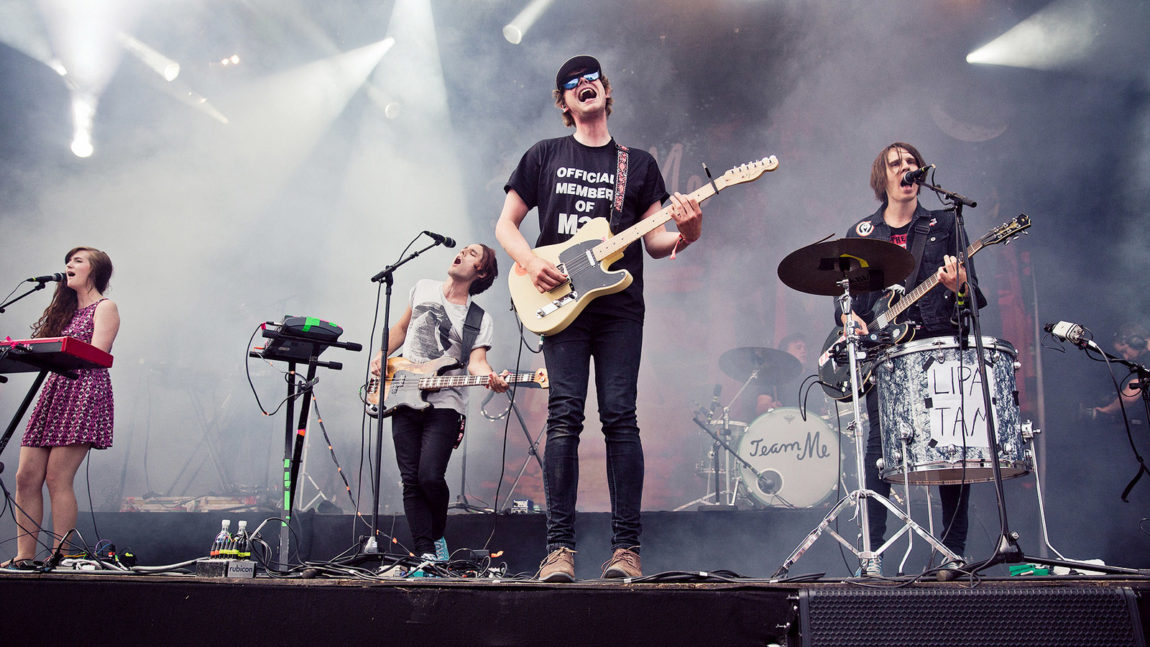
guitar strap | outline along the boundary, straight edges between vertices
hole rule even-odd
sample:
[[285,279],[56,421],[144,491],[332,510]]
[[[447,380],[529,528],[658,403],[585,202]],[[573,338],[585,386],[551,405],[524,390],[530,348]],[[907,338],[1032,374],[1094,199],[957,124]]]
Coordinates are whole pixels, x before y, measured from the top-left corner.
[[[484,311],[476,302],[472,301],[468,310],[463,327],[461,345],[463,355],[461,363],[465,372],[468,364],[471,352],[480,330],[482,318]],[[466,424],[466,414],[460,414],[460,422],[453,449],[457,449],[463,440]]]
[[476,302],[472,301],[469,308],[464,322],[462,334],[461,347],[463,355],[461,362],[462,367],[466,369],[469,362],[470,354],[479,332],[482,318],[484,311]]
[[622,216],[629,165],[629,152],[627,147],[621,145],[616,142],[617,160],[616,178],[614,196],[610,221],[610,228],[612,233],[618,233],[622,223]]
[[921,266],[922,258],[929,228],[929,222],[927,218],[920,218],[914,225],[914,231],[915,235],[911,250],[914,262],[912,273],[903,281],[904,287],[909,287],[916,282]]

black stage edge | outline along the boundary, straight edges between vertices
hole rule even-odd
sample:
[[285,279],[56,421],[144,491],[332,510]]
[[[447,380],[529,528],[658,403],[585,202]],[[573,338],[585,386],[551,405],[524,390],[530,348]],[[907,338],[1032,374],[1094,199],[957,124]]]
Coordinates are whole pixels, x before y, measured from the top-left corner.
[[88,573],[13,574],[0,573],[0,601],[5,611],[4,644],[94,644],[459,645],[740,645],[813,647],[958,645],[1015,646],[1144,646],[1150,580],[1059,577],[939,583],[845,582],[806,584],[732,583],[670,584],[587,581],[564,585],[488,580],[432,580],[369,582],[358,580],[217,580],[187,576],[141,576]]

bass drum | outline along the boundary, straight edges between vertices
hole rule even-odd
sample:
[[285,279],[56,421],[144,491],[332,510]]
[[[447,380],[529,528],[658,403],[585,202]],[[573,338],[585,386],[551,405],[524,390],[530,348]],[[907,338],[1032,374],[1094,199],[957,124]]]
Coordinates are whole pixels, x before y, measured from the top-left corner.
[[818,417],[808,415],[805,421],[801,418],[799,408],[776,408],[760,416],[750,425],[738,443],[738,456],[751,465],[758,475],[738,460],[736,467],[750,497],[766,506],[794,508],[811,507],[825,499],[834,488],[838,478],[839,460],[838,436]]
[[[993,480],[993,462],[989,446],[982,384],[979,378],[974,337],[968,337],[966,348],[960,348],[956,337],[941,337],[915,341],[895,347],[882,358],[876,371],[883,456],[882,478],[888,482],[934,485],[985,482]],[[1015,372],[1017,351],[1007,341],[983,336],[984,354],[999,455],[998,460],[1002,479],[1026,475],[1031,469],[1030,456],[1026,453],[1022,437]]]

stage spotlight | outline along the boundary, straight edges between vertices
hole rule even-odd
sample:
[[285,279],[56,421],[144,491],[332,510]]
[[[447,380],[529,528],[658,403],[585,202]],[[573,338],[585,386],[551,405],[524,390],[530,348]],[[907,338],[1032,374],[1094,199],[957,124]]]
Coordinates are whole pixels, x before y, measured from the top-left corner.
[[505,39],[510,43],[514,45],[519,45],[522,41],[523,33],[519,26],[513,23],[511,23],[504,26],[502,32]]
[[376,85],[370,81],[365,84],[365,89],[368,97],[378,108],[382,110],[386,118],[393,120],[399,116],[401,109],[401,104],[391,96],[384,92]]
[[985,64],[1047,70],[1058,68],[1082,60],[1097,47],[1096,35],[1100,27],[1096,8],[1093,4],[1075,1],[1064,1],[1051,4],[1027,18],[997,38],[968,54],[965,61],[971,64]]
[[503,27],[502,34],[507,41],[514,45],[520,44],[524,36],[552,2],[552,0],[532,0],[513,20]]
[[72,99],[73,136],[70,148],[74,155],[80,158],[88,158],[93,154],[94,150],[91,137],[93,121],[96,108],[96,101],[95,96],[73,91]]
[[172,82],[179,76],[180,66],[177,62],[167,57],[130,35],[119,33],[119,39],[124,48],[167,81]]

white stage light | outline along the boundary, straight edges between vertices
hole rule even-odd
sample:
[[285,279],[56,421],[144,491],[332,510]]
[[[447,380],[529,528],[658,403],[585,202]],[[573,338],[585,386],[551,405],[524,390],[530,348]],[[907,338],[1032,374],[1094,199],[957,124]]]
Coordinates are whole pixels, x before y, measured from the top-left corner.
[[178,63],[135,38],[127,34],[122,33],[118,35],[120,41],[127,50],[168,82],[174,81],[179,75],[181,67]]
[[524,36],[547,8],[553,0],[531,0],[525,8],[510,22],[503,27],[502,34],[509,43],[517,45],[521,43]]
[[1076,0],[1065,0],[1050,5],[1027,18],[994,40],[968,54],[965,61],[972,64],[986,64],[1047,70],[1057,68],[1079,61],[1094,51],[1097,45],[1096,38],[1100,28],[1096,5]]
[[93,154],[94,150],[91,137],[93,121],[96,108],[96,98],[92,95],[83,93],[73,90],[71,102],[73,125],[73,136],[70,148],[74,155],[81,158],[88,158]]

